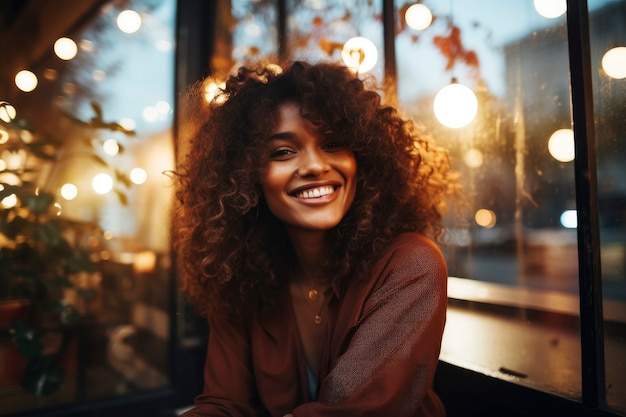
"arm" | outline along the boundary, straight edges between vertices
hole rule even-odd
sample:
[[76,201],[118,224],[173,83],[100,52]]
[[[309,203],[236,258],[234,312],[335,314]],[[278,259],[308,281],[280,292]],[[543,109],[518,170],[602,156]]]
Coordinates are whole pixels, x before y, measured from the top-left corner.
[[205,387],[203,393],[195,398],[196,406],[182,415],[181,417],[246,417],[259,415],[257,397],[251,369],[250,347],[245,324],[241,322],[229,320],[225,317],[213,317],[208,320],[210,330],[204,376]]
[[377,285],[365,302],[363,313],[344,352],[338,359],[334,367],[321,384],[318,402],[305,404],[293,410],[294,417],[365,415],[395,416],[442,415],[443,409],[432,391],[432,382],[438,359],[445,320],[447,271],[442,254],[433,243],[419,239],[416,244],[402,245],[394,251]]

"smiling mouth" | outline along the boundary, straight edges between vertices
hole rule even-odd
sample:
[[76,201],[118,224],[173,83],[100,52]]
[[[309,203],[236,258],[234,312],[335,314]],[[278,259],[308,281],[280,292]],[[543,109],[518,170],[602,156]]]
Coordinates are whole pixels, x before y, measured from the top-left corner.
[[302,199],[307,199],[320,198],[330,194],[335,193],[336,187],[328,185],[330,186],[323,186],[310,189],[301,191],[294,194],[295,197]]

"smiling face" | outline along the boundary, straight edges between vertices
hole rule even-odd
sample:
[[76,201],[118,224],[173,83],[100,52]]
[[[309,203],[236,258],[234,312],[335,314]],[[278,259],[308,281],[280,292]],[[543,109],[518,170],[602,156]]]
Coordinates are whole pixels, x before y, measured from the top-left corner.
[[354,154],[341,142],[341,138],[332,138],[323,136],[312,123],[301,116],[299,104],[288,102],[279,106],[279,119],[276,127],[267,141],[266,156],[267,160],[261,177],[263,194],[270,210],[277,218],[283,222],[288,230],[308,230],[324,231],[337,226],[349,209],[355,197],[357,164]]

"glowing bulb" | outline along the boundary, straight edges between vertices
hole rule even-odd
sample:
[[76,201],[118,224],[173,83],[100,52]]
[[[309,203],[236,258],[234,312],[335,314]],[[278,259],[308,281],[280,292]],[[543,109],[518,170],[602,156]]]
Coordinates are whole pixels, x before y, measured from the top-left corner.
[[147,179],[147,174],[145,170],[141,168],[138,167],[134,168],[130,171],[130,178],[133,183],[139,185],[145,183]]
[[364,37],[355,37],[350,39],[344,44],[341,55],[345,65],[359,73],[364,73],[371,70],[376,65],[378,58],[378,52],[374,43],[370,40]]
[[570,129],[559,129],[552,134],[548,141],[548,149],[551,156],[561,162],[569,162],[575,159],[575,147],[573,131]]
[[109,139],[103,142],[103,149],[106,154],[112,156],[116,155],[118,154],[120,149],[119,145],[117,141],[113,139]]
[[24,165],[26,160],[26,152],[24,149],[20,149],[15,151],[6,150],[2,155],[2,159],[5,161],[7,169],[10,170],[17,171],[21,169]]
[[142,20],[140,14],[133,10],[125,10],[120,13],[117,18],[117,25],[121,31],[129,34],[137,32],[140,28],[142,24]]
[[611,49],[605,53],[602,59],[602,67],[605,73],[610,77],[616,79],[621,79],[626,78],[626,47],[616,47]]
[[16,110],[14,106],[13,106],[9,103],[4,101],[0,101],[0,119],[6,123],[10,123],[16,116]]
[[15,83],[17,87],[21,90],[25,92],[30,92],[34,90],[37,86],[38,80],[36,75],[30,71],[26,70],[21,70],[16,74],[15,79]]
[[223,103],[226,99],[225,95],[221,94],[221,91],[226,87],[224,82],[219,83],[215,81],[210,81],[205,84],[204,90],[204,98],[207,103],[210,103],[214,101],[219,104]]
[[112,190],[113,186],[113,180],[110,175],[104,173],[100,173],[95,176],[92,181],[92,187],[95,192],[99,194],[105,194]]
[[78,189],[77,188],[74,184],[70,183],[65,183],[61,188],[61,196],[66,200],[72,200],[76,198],[78,193]]
[[496,222],[496,217],[495,213],[491,210],[485,209],[479,209],[475,214],[475,220],[478,225],[487,228],[491,228],[495,226]]
[[431,12],[429,8],[422,4],[412,4],[407,10],[405,14],[405,18],[407,25],[413,29],[418,30],[423,30],[427,28],[432,22],[433,17]]
[[77,44],[70,38],[63,37],[56,40],[54,47],[54,52],[60,59],[65,60],[69,60],[73,59],[76,55],[78,50]]
[[552,19],[552,18],[556,18],[564,14],[567,10],[567,4],[566,0],[534,0],[534,8],[541,16]]
[[435,97],[434,102],[434,111],[437,118],[444,126],[451,128],[461,128],[473,121],[477,113],[478,108],[478,104],[476,96],[470,88],[454,81],[440,90]]
[[477,168],[483,165],[484,159],[483,153],[479,150],[471,148],[464,155],[463,159],[466,165],[470,168]]
[[[0,128],[0,145],[7,143],[9,139],[9,133],[5,130]],[[0,170],[2,170],[1,168]]]
[[560,222],[563,227],[568,228],[576,228],[577,226],[577,211],[575,210],[566,210],[561,214],[560,218]]
[[14,194],[12,194],[2,199],[1,204],[3,207],[7,208],[11,208],[16,206],[17,204],[17,196]]

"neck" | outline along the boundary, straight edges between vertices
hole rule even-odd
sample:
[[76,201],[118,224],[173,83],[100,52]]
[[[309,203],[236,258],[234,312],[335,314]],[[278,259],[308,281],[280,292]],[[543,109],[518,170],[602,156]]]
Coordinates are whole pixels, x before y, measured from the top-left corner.
[[325,239],[326,233],[317,231],[313,232],[299,230],[289,232],[289,236],[297,258],[297,264],[292,279],[292,283],[310,286],[327,282],[323,269],[325,257],[326,249]]

